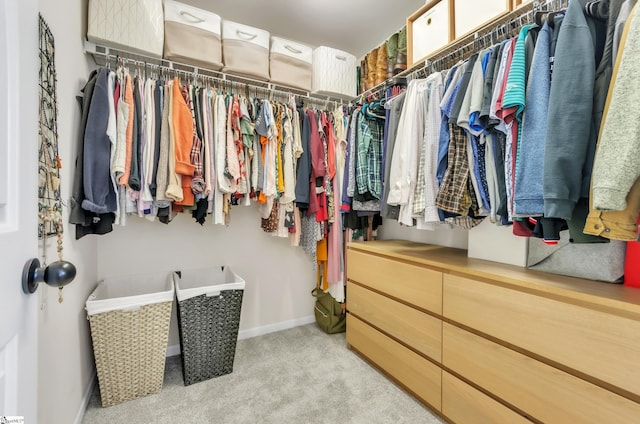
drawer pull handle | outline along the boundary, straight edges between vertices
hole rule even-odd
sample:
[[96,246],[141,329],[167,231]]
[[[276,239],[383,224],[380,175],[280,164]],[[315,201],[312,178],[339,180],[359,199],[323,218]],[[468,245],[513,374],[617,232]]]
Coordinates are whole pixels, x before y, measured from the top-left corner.
[[240,30],[236,30],[237,35],[247,40],[252,40],[256,38],[257,36],[257,34],[253,34],[245,32]]
[[290,45],[285,45],[284,47],[288,50],[292,52],[293,53],[298,54],[302,53],[302,51],[295,48]]
[[335,57],[339,60],[344,61],[346,61],[346,57],[344,56],[340,56],[336,55]]
[[205,19],[200,18],[186,11],[181,11],[180,14],[182,16],[187,20],[189,20],[193,23],[200,23],[205,22]]

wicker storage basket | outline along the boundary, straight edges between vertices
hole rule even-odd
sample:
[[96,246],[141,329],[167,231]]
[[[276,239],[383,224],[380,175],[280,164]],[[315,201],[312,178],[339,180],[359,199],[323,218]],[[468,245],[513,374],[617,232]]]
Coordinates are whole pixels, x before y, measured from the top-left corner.
[[170,275],[165,274],[160,275],[136,276],[101,281],[89,298],[86,304],[100,389],[102,406],[105,407],[159,392],[162,388],[169,329],[174,290]]
[[178,304],[178,316],[184,384],[188,385],[215,377],[231,373],[233,369],[243,294],[245,282],[227,267],[219,267],[197,270],[174,272],[174,281]]

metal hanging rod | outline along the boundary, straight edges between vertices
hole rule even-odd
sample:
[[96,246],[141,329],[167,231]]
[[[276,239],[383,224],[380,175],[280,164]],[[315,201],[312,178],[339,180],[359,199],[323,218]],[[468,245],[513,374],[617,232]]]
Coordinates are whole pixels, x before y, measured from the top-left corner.
[[125,64],[129,64],[144,70],[149,70],[172,75],[183,76],[187,79],[191,78],[195,81],[214,81],[233,92],[240,92],[240,90],[252,91],[256,93],[256,97],[260,94],[267,98],[272,99],[276,97],[285,98],[294,97],[315,105],[323,105],[326,109],[332,102],[335,106],[347,104],[351,96],[344,97],[318,94],[298,89],[238,75],[234,75],[195,66],[144,55],[110,47],[98,45],[85,40],[84,47],[85,53],[92,55],[96,64],[103,66]]

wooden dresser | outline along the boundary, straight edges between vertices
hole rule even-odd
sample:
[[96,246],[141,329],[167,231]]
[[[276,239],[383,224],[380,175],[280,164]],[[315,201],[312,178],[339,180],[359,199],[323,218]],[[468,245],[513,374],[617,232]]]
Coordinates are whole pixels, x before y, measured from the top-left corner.
[[400,241],[375,241],[349,244],[347,254],[347,342],[350,347],[447,420],[457,423],[596,423],[601,424],[640,423],[640,289],[531,271],[524,268],[467,258],[465,250]]

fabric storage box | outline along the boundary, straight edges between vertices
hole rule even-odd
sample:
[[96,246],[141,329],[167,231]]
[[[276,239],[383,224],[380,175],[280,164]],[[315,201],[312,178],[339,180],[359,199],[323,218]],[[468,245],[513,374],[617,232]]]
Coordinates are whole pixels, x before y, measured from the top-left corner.
[[176,294],[178,301],[178,321],[180,337],[184,384],[188,385],[232,372],[236,348],[241,308],[245,282],[226,266],[196,270],[178,271],[173,274]]
[[164,59],[194,65],[213,70],[222,69],[221,20],[218,15],[172,0],[165,0]]
[[125,277],[102,280],[86,302],[86,309],[90,326],[102,404],[105,407],[159,392],[162,388],[171,314],[174,292],[171,276],[167,273],[161,274]]
[[407,30],[408,66],[411,66],[443,47],[453,40],[452,27],[452,15],[450,15],[450,2],[454,0],[434,0],[428,2],[407,19]]
[[313,55],[312,89],[314,93],[328,94],[335,94],[350,97],[356,97],[357,69],[357,62],[355,56],[343,51],[324,46],[314,48]]
[[270,72],[271,82],[310,91],[311,89],[313,48],[278,37],[271,37],[270,60]]
[[230,73],[262,80],[269,80],[269,32],[264,30],[237,23],[231,21],[223,20],[222,27],[222,36],[224,71]]
[[87,37],[89,41],[99,44],[138,53],[162,58],[163,50],[164,22],[162,0],[89,0],[87,28]]

